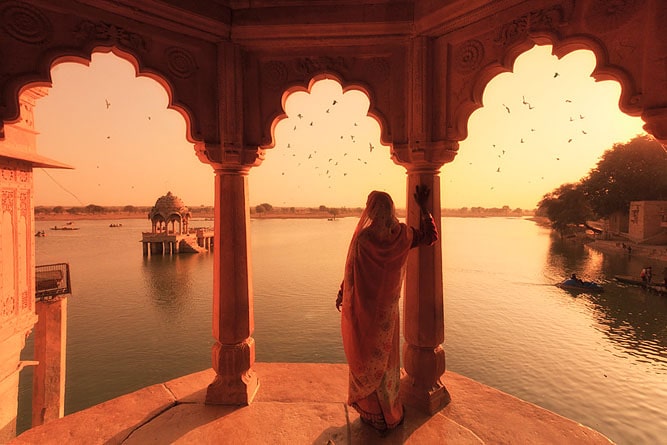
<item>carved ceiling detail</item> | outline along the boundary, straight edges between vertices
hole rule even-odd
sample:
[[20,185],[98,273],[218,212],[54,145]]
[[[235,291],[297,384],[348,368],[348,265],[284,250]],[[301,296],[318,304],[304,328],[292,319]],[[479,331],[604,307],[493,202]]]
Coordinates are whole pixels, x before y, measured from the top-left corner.
[[585,17],[588,28],[592,31],[598,33],[603,33],[615,30],[632,21],[644,5],[645,0],[592,0],[589,4]]
[[24,3],[11,1],[0,6],[0,25],[5,32],[11,37],[19,41],[27,44],[38,45],[45,43],[51,38],[53,32],[51,23],[43,13],[38,9]]

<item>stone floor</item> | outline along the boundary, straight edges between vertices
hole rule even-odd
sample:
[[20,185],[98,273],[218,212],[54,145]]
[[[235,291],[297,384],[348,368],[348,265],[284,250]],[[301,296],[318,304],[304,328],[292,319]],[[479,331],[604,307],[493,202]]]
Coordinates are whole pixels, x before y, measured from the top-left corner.
[[435,415],[427,416],[407,407],[405,423],[385,437],[361,422],[355,411],[346,406],[347,366],[342,364],[312,364],[256,363],[255,368],[260,380],[260,387],[253,404],[243,407],[211,406],[203,403],[207,385],[214,379],[211,369],[192,374],[161,384],[156,384],[67,416],[51,423],[25,432],[9,443],[13,445],[26,444],[289,444],[451,444],[611,444],[607,438],[587,427],[536,406],[452,372],[446,372],[444,381],[452,398],[451,403]]

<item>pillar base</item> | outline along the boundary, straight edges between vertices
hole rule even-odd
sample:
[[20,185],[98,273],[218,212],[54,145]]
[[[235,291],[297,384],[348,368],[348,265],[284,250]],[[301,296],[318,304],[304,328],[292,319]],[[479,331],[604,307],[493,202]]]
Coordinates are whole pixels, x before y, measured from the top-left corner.
[[254,370],[250,369],[239,377],[228,377],[217,375],[212,383],[208,386],[205,401],[206,404],[243,406],[248,405],[252,402],[259,388],[259,380]]
[[415,385],[413,379],[406,373],[402,369],[401,388],[401,397],[403,402],[407,405],[416,408],[421,411],[430,415],[434,414],[449,404],[451,396],[439,378],[433,387],[423,388]]

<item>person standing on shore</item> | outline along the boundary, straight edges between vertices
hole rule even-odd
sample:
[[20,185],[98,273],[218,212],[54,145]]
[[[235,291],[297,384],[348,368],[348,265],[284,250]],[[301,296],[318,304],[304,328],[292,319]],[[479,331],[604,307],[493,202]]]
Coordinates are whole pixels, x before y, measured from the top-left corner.
[[341,327],[344,349],[349,367],[348,404],[358,411],[362,422],[370,425],[383,434],[402,423],[404,415],[403,406],[399,398],[400,370],[399,332],[400,328],[398,303],[409,250],[420,245],[432,245],[438,240],[438,234],[434,221],[427,207],[430,189],[417,186],[413,196],[421,211],[420,228],[416,229],[398,221],[392,198],[386,192],[374,191],[369,194],[365,209],[355,230],[348,251],[343,281],[336,302],[337,309],[342,312]]

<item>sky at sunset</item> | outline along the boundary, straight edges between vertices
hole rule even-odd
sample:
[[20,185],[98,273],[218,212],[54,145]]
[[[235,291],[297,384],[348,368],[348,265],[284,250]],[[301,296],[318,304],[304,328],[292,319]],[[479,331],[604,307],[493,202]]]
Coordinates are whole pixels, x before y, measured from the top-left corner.
[[[199,161],[185,136],[185,119],[176,111],[167,109],[169,95],[155,80],[137,76],[132,64],[111,54],[95,53],[89,66],[73,63],[57,64],[52,70],[53,88],[37,104],[34,117],[38,131],[37,149],[40,154],[74,166],[75,170],[35,169],[35,205],[77,206],[92,204],[105,206],[151,205],[169,190],[191,207],[213,204],[213,168]],[[454,161],[441,169],[442,207],[451,208],[479,206],[533,209],[542,196],[563,183],[579,181],[594,166],[603,152],[617,142],[624,142],[643,132],[641,119],[623,114],[618,107],[620,87],[615,81],[596,82],[590,76],[596,63],[592,52],[576,51],[559,60],[551,54],[551,46],[538,46],[518,57],[513,72],[499,75],[488,84],[483,97],[484,107],[474,112],[469,122],[469,134]],[[378,123],[366,115],[370,103],[366,95],[356,90],[343,93],[340,85],[331,79],[316,83],[310,93],[301,92],[290,95],[285,106],[288,117],[276,126],[276,147],[268,151],[263,165],[250,171],[250,204],[270,203],[275,206],[363,206],[368,193],[374,189],[390,192],[399,208],[405,206],[405,171],[389,158],[390,147],[380,145]]]

